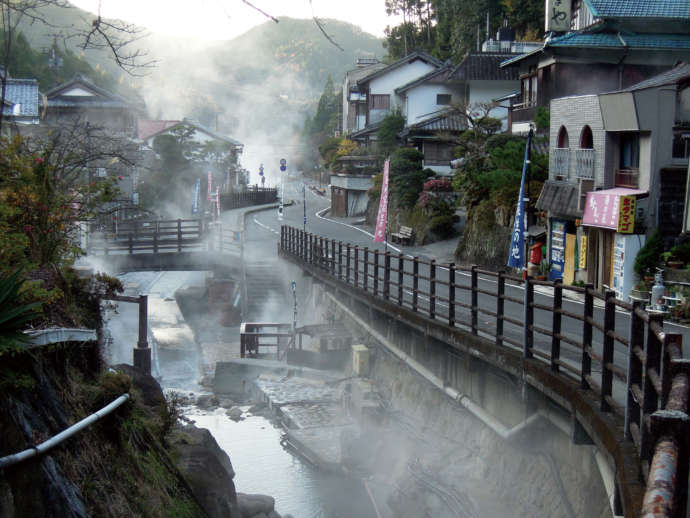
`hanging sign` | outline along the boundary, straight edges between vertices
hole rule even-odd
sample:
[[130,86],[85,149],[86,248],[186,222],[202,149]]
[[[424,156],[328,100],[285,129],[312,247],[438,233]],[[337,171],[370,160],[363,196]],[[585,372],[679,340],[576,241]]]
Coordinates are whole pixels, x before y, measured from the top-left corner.
[[546,0],[545,27],[545,32],[566,32],[570,30],[571,16],[571,0]]
[[579,269],[587,269],[587,235],[582,235],[580,239],[579,258],[579,266],[578,264]]
[[619,211],[617,231],[620,233],[632,233],[634,228],[635,221],[636,201],[636,196],[626,196],[620,196],[619,201]]

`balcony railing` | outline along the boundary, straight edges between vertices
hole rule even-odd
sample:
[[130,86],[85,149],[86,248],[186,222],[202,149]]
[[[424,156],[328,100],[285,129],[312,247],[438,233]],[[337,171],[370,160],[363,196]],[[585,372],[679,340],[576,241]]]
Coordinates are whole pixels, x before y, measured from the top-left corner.
[[569,164],[570,152],[569,148],[556,148],[552,150],[553,158],[553,166],[552,177],[557,180],[567,180],[569,177]]
[[514,105],[512,112],[512,123],[529,122],[533,121],[536,114],[536,106],[532,105],[527,105],[524,103],[520,103],[522,104]]
[[594,179],[595,150],[594,149],[578,149],[575,151],[576,167],[576,174],[577,178]]
[[639,169],[635,168],[623,168],[615,170],[615,186],[618,187],[637,188],[639,185]]

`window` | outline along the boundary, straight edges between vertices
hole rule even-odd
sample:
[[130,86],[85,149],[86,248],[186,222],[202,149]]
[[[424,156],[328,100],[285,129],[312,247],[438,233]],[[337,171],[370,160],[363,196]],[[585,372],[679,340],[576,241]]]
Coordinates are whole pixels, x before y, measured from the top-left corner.
[[454,147],[452,144],[435,142],[424,142],[423,146],[424,160],[425,165],[449,165],[452,155]]
[[524,108],[534,106],[537,104],[538,80],[537,71],[535,66],[530,67],[529,74],[521,79],[522,84],[521,88],[522,92],[522,107]]
[[370,97],[371,101],[370,108],[374,110],[386,110],[390,109],[390,97],[388,94],[382,95],[376,94],[372,94]]
[[619,167],[622,169],[635,169],[639,168],[639,135],[636,133],[622,133],[620,139],[620,160]]
[[437,94],[436,104],[439,105],[450,105],[451,103],[451,95],[449,94]]
[[569,142],[568,133],[565,127],[561,126],[558,133],[557,148],[569,148]]
[[593,137],[591,129],[588,125],[585,125],[581,133],[580,140],[580,149],[593,149]]

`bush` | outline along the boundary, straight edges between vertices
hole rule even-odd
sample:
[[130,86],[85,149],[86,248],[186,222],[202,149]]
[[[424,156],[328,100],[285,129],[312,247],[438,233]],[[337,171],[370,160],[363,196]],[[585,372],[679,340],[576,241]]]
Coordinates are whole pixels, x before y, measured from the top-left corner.
[[661,256],[664,250],[663,239],[658,227],[638,253],[635,259],[634,268],[635,273],[641,278],[648,275],[653,275],[655,272],[655,268],[659,265]]
[[438,235],[442,239],[447,239],[453,236],[454,232],[454,224],[456,220],[456,216],[447,214],[447,215],[436,216],[431,218],[429,222],[429,230]]
[[674,246],[670,251],[673,258],[684,263],[690,263],[690,241]]

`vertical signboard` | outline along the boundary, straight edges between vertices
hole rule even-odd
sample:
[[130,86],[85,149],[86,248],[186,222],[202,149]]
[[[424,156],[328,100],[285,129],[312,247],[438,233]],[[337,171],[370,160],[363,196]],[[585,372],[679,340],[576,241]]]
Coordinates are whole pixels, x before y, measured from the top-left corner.
[[571,0],[546,0],[545,25],[545,32],[566,32],[570,30],[571,16]]
[[619,203],[619,211],[617,232],[622,233],[632,233],[634,228],[636,205],[636,200],[635,196],[630,196],[626,195],[624,196],[620,196]]
[[549,276],[550,280],[561,279],[563,278],[565,259],[566,235],[566,220],[551,219],[551,248],[550,261],[551,267]]

